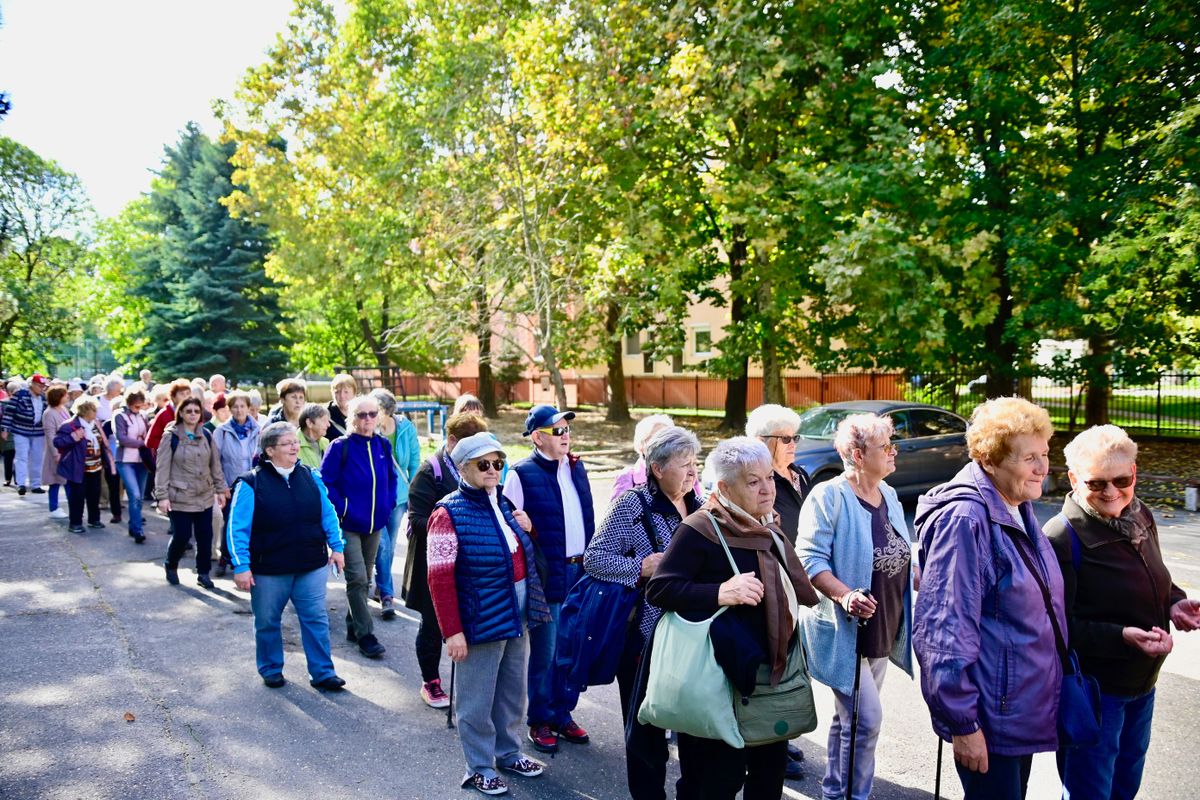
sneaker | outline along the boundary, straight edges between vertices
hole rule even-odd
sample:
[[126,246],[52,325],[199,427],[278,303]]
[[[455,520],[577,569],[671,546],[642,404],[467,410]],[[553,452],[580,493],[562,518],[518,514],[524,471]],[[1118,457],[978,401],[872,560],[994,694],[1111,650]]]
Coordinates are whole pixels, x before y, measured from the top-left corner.
[[805,760],[805,756],[802,750],[793,744],[789,743],[788,746],[787,752],[789,760],[796,762],[802,762]]
[[361,653],[368,658],[377,659],[382,657],[387,650],[377,639],[374,634],[368,634],[358,638],[357,644]]
[[[177,568],[170,567],[169,565],[164,565],[167,580],[170,585],[178,585],[179,581]],[[80,532],[82,532],[82,528],[80,528]]]
[[525,777],[530,778],[537,777],[543,774],[545,770],[545,765],[535,760],[522,756],[508,765],[500,765],[500,769]]
[[206,589],[211,590],[215,589],[215,585],[210,576],[206,574],[201,574],[197,576],[197,583]]
[[805,776],[804,766],[801,762],[788,759],[786,764],[785,777],[786,780],[802,780]]
[[264,684],[269,688],[273,689],[282,687],[286,684],[286,680],[281,673],[275,673],[261,677]]
[[56,520],[63,519],[67,519],[69,516],[66,510],[60,506],[52,511],[49,512],[49,517]]
[[562,727],[557,732],[560,738],[570,743],[581,744],[586,743],[590,740],[587,732],[572,720]]
[[145,543],[146,539],[145,535],[139,534],[135,534],[133,537],[135,544],[141,545]]
[[381,600],[382,612],[382,619],[387,620],[395,619],[396,613],[393,598],[389,597],[385,597]]
[[85,529],[80,525],[76,526],[70,526],[68,529],[69,532],[73,534],[83,535],[85,533]]
[[315,688],[321,691],[332,692],[342,691],[347,683],[337,675],[332,675],[320,680],[310,680],[310,685]]
[[446,709],[450,704],[449,697],[441,688],[440,678],[423,683],[420,692],[421,699],[431,708],[440,709]]
[[555,753],[558,749],[558,735],[546,724],[530,726],[528,734],[528,739],[538,751],[548,753]]
[[500,795],[508,792],[508,788],[505,782],[498,776],[488,778],[479,773],[475,773],[464,777],[460,785],[463,787],[471,787],[486,795]]
[[38,487],[32,488],[31,492],[34,494],[45,494],[46,490],[40,486]]
[[27,492],[27,488],[23,485],[22,485],[18,487],[18,492],[19,496],[24,496]]
[[105,524],[99,521],[89,522],[88,525],[89,528],[98,529],[103,529],[106,527]]

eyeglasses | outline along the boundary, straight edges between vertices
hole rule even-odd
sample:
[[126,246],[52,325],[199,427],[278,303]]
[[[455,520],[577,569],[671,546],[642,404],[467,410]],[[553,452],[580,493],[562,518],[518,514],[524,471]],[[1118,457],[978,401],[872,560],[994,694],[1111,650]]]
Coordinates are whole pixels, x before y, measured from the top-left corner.
[[570,426],[561,426],[557,427],[541,428],[536,430],[556,437],[565,435],[570,433]]
[[360,412],[356,412],[356,418],[361,419],[373,419],[377,418],[379,411],[362,411]]
[[866,449],[878,448],[887,454],[893,455],[898,452],[898,447],[893,443],[888,443],[883,445],[869,445]]
[[481,459],[475,462],[478,470],[485,473],[490,471],[494,468],[498,472],[502,471],[505,465],[505,459],[499,459],[491,460],[485,459]]
[[798,442],[802,438],[798,435],[765,435],[761,438],[772,439],[779,439],[781,443],[786,445],[794,442]]
[[201,412],[199,408],[193,407],[189,407],[184,409],[181,413],[186,414],[192,414],[190,413],[200,414]]
[[1087,480],[1083,482],[1091,492],[1103,492],[1110,482],[1116,489],[1128,489],[1134,482],[1134,475],[1126,475],[1109,480],[1101,479]]

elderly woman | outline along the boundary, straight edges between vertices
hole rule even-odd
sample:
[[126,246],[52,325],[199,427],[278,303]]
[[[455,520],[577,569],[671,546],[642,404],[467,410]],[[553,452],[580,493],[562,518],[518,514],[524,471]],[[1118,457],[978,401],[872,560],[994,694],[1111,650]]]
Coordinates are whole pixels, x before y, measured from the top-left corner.
[[128,533],[138,545],[145,542],[143,504],[148,473],[143,456],[149,426],[142,413],[145,402],[145,396],[142,391],[132,389],[125,394],[123,408],[115,414],[113,426],[117,442],[116,463],[117,470],[125,487],[129,505]]
[[634,464],[621,471],[615,479],[610,499],[610,504],[618,498],[626,491],[632,488],[646,484],[648,475],[648,470],[644,455],[646,444],[660,429],[674,426],[672,418],[664,413],[643,417],[634,428],[633,445],[637,458]]
[[[661,562],[647,584],[646,599],[651,604],[694,621],[710,618],[722,605],[734,607],[722,617],[741,628],[740,640],[752,642],[775,681],[787,665],[789,652],[796,643],[799,605],[814,606],[819,599],[794,551],[775,522],[774,511],[775,489],[772,457],[763,442],[747,437],[736,437],[719,443],[712,454],[717,486],[700,511],[687,516],[677,528]],[[681,778],[677,787],[680,797],[733,798],[745,786],[744,798],[780,798],[787,762],[787,740],[737,749],[720,740],[678,734]],[[715,519],[737,565],[737,574],[732,576],[730,562],[711,525]]]
[[215,588],[210,574],[212,555],[212,517],[214,502],[223,510],[226,499],[226,485],[219,452],[201,422],[203,407],[199,398],[190,397],[180,403],[176,410],[177,419],[165,428],[157,454],[156,489],[159,510],[168,514],[172,524],[172,534],[164,564],[167,582],[178,586],[178,564],[192,536],[196,538],[197,583],[207,589]]
[[[594,577],[638,589],[653,575],[679,524],[700,506],[694,490],[700,445],[694,433],[672,425],[660,428],[642,447],[647,480],[612,501],[603,521],[584,553],[584,569]],[[668,754],[665,731],[630,719],[641,699],[635,681],[645,644],[650,640],[662,610],[643,599],[634,624],[629,625],[616,677],[627,731],[626,744],[627,781],[632,799],[645,798],[663,798]]]
[[3,424],[5,412],[13,400],[13,396],[22,389],[22,383],[17,380],[10,380],[6,385],[7,397],[0,398],[0,455],[3,459],[4,486],[7,487],[13,484],[15,473],[15,462],[16,448],[12,437],[8,436]]
[[300,446],[299,458],[301,462],[310,468],[319,470],[322,459],[329,445],[326,435],[331,423],[330,413],[327,407],[316,403],[308,403],[302,410],[299,418],[298,431]]
[[536,568],[533,542],[497,489],[505,454],[495,437],[484,431],[458,441],[450,455],[460,475],[459,489],[439,502],[428,523],[427,557],[429,590],[450,658],[457,664],[458,698],[456,705],[458,728],[467,768],[461,783],[491,796],[508,790],[496,767],[526,778],[542,775],[545,765],[522,754],[516,728],[524,713],[529,647],[526,629],[550,622],[550,613]]
[[1200,628],[1200,601],[1190,600],[1174,582],[1163,561],[1154,515],[1135,497],[1137,445],[1119,426],[1103,425],[1082,432],[1064,449],[1072,491],[1064,501],[1062,513],[1047,523],[1044,531],[1053,544],[1063,576],[1070,640],[1079,657],[1082,671],[1098,680],[1101,692],[1102,740],[1092,747],[1064,749],[1059,753],[1065,798],[1133,798],[1138,792],[1149,742],[1158,672],[1173,645],[1169,624],[1184,632]]
[[415,425],[403,414],[397,415],[396,397],[387,389],[375,389],[369,394],[377,401],[380,413],[377,426],[377,434],[385,439],[390,445],[397,477],[395,505],[389,516],[386,527],[381,537],[375,563],[375,583],[383,619],[395,618],[393,566],[396,542],[402,519],[408,508],[409,486],[421,464],[419,440]]
[[[57,447],[44,447],[41,468],[41,483],[48,488],[48,510],[51,519],[67,519],[68,513],[59,506],[59,491],[68,481],[57,472],[61,456]],[[46,441],[52,442],[61,427],[71,419],[71,413],[68,409],[68,393],[66,388],[61,386],[52,386],[46,393],[46,407],[43,413],[41,422]]]
[[452,408],[452,415],[463,413],[471,413],[479,415],[484,415],[483,403],[474,394],[464,393],[457,398]]
[[749,415],[746,426],[746,435],[757,438],[765,443],[772,456],[773,476],[776,486],[775,512],[780,526],[789,541],[795,545],[800,511],[812,485],[811,478],[804,469],[794,464],[800,419],[798,414],[790,408],[774,404],[767,404],[758,407]]
[[1060,629],[1065,630],[1062,577],[1049,540],[1042,535],[1030,501],[1040,498],[1047,471],[1051,424],[1047,411],[1021,398],[999,398],[982,403],[972,414],[967,440],[971,461],[953,479],[920,497],[915,520],[920,542],[921,586],[914,608],[913,644],[921,672],[921,685],[938,736],[953,743],[953,754],[966,797],[1024,797],[1033,753],[1057,750],[1057,715],[1062,669],[1043,589],[1050,595]]
[[411,483],[408,516],[408,541],[401,593],[407,607],[422,616],[415,639],[416,655],[422,679],[420,698],[431,708],[446,708],[450,701],[440,683],[440,662],[442,651],[442,638],[429,590],[426,552],[428,522],[437,502],[458,489],[460,475],[450,456],[458,441],[487,430],[487,422],[479,414],[464,412],[453,415],[446,423],[445,444],[420,467]]
[[257,466],[236,479],[229,515],[228,536],[236,587],[250,593],[255,625],[257,671],[268,688],[285,686],[281,615],[290,600],[298,617],[311,686],[326,691],[340,691],[346,683],[335,672],[331,654],[326,597],[326,565],[344,568],[343,542],[336,514],[318,473],[298,461],[299,443],[295,428],[284,421],[266,426],[259,439],[263,451]]
[[264,403],[262,395],[257,389],[249,389],[247,393],[250,405],[250,416],[255,419],[260,428],[265,426],[269,421],[266,415],[261,414]]
[[285,421],[297,426],[299,415],[306,403],[306,382],[297,378],[285,378],[277,383],[276,388],[280,402],[270,412],[268,416],[268,422]]
[[339,373],[332,380],[330,386],[332,399],[327,406],[330,416],[330,424],[325,436],[331,441],[350,432],[347,417],[350,402],[358,393],[357,381],[351,374]]
[[[869,798],[874,780],[874,753],[882,719],[880,693],[889,659],[911,676],[912,558],[904,513],[894,490],[884,481],[895,469],[896,446],[891,443],[892,425],[890,418],[858,413],[840,421],[833,442],[846,467],[842,475],[814,487],[800,515],[797,550],[815,588],[823,595],[820,606],[801,620],[812,677],[834,689],[835,711],[828,737],[828,758],[821,791],[826,798]],[[859,715],[854,751],[854,774],[848,774],[855,673],[859,672]]]
[[88,517],[88,527],[98,529],[106,527],[100,520],[100,490],[103,471],[113,469],[110,450],[107,441],[96,419],[97,403],[94,398],[80,394],[72,409],[74,417],[60,426],[53,439],[53,445],[60,455],[57,470],[58,475],[65,479],[69,511],[69,531],[78,534],[83,534],[83,510],[86,502]]
[[[261,427],[253,415],[250,395],[241,391],[232,391],[225,395],[225,401],[230,413],[229,418],[212,430],[212,441],[219,455],[225,483],[221,488],[228,498],[237,477],[251,470],[255,456],[259,453]],[[215,573],[216,577],[223,577],[231,563],[227,536],[221,536],[219,545],[220,553]],[[221,529],[227,529],[228,517],[226,505],[225,522]]]

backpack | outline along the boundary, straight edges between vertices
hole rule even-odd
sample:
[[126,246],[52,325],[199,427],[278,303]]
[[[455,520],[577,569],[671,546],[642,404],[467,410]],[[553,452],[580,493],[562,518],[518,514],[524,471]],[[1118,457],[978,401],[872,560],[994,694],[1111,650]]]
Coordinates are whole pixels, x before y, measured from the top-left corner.
[[[176,430],[173,429],[171,434],[170,449],[173,457],[175,454],[180,440]],[[212,434],[208,429],[201,426],[204,435],[211,448],[212,445]]]

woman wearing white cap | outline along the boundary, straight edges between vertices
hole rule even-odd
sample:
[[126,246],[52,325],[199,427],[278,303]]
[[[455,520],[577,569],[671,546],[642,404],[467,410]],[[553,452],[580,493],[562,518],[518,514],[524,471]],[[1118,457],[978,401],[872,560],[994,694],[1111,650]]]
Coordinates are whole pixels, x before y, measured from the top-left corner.
[[543,774],[544,765],[523,755],[515,728],[524,714],[528,649],[527,629],[550,621],[550,613],[535,565],[533,544],[527,533],[528,519],[500,496],[497,487],[506,456],[497,438],[483,431],[458,441],[450,455],[460,474],[459,489],[440,501],[429,519],[427,531],[428,580],[432,600],[449,655],[456,665],[458,687],[457,722],[467,768],[461,783],[491,796],[508,792],[495,767],[529,778]]

